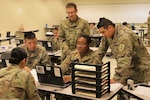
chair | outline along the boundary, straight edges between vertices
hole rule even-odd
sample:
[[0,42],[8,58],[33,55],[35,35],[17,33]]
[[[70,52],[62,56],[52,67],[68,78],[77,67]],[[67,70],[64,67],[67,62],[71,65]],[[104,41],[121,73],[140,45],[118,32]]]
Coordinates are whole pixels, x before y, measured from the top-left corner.
[[1,65],[2,63],[1,68],[3,68],[9,66],[9,64],[10,52],[2,52],[1,57],[2,62]]
[[139,29],[140,36],[143,41],[144,41],[144,29]]

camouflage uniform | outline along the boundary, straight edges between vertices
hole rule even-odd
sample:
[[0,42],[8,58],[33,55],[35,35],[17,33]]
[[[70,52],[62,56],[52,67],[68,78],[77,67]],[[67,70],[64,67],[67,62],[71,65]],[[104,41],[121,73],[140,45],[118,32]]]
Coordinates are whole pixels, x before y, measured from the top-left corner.
[[40,95],[39,97],[38,90],[36,88],[34,79],[31,74],[31,73],[21,69],[20,68],[18,65],[13,64],[9,66],[10,67],[0,69],[0,100],[2,99],[4,100],[8,99],[15,100],[41,100]]
[[[92,56],[93,52],[92,50],[88,50],[86,55],[85,56],[81,58],[79,52],[78,54],[78,50],[73,50],[75,51],[72,51],[70,55],[68,55],[64,61],[63,61],[61,65],[62,71],[62,73],[68,75],[66,74],[70,74],[71,70],[71,67],[68,65],[73,61],[78,60],[79,63],[83,63],[96,64],[101,64],[102,63],[100,59],[99,61],[98,55],[96,58],[96,56],[94,57]],[[76,98],[78,99],[70,97],[57,94],[56,96],[56,100],[83,100],[78,98]]]
[[60,50],[60,44],[58,39],[53,36],[52,36],[49,41],[51,41],[52,49],[55,51]]
[[27,66],[32,69],[35,69],[36,65],[41,65],[50,66],[51,64],[50,57],[48,55],[46,50],[44,50],[46,49],[39,45],[36,45],[36,49],[33,51],[29,51],[25,45],[26,44],[21,44],[23,45],[18,46],[24,49],[27,53],[28,58],[27,56],[27,62],[26,66]]
[[60,25],[59,30],[59,35],[60,39],[61,47],[60,47],[62,51],[62,54],[61,57],[63,61],[69,53],[76,48],[76,43],[78,36],[80,36],[82,34],[86,34],[90,35],[89,25],[87,21],[83,19],[78,17],[76,21],[72,22],[67,18],[65,21],[64,19]]
[[71,53],[68,57],[67,55],[67,58],[62,62],[61,66],[63,74],[70,74],[70,71],[71,67],[70,69],[69,64],[73,61],[78,60],[79,63],[83,63],[96,64],[101,64],[102,63],[100,59],[99,61],[98,55],[97,58],[95,55],[94,57],[92,56],[93,52],[90,48],[88,52],[87,50],[87,54],[83,57],[81,59],[79,52],[78,54],[78,50],[76,50],[72,52]]
[[121,25],[117,27],[116,26],[116,30],[113,38],[107,38],[103,37],[101,43],[100,43],[98,51],[96,51],[96,55],[97,53],[100,57],[101,60],[104,56],[109,46],[114,56],[117,61],[117,68],[115,68],[115,72],[114,79],[115,80],[121,83],[126,84],[126,80],[129,78],[134,80],[135,83],[140,82],[146,82],[150,81],[150,55],[147,51],[145,47],[142,42],[135,33],[131,32],[133,31]]

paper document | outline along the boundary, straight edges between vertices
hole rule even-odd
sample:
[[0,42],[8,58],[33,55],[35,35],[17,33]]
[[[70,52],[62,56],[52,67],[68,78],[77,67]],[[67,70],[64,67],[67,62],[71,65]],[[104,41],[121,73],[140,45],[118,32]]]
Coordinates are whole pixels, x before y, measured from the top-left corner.
[[32,69],[30,72],[34,78],[37,83],[38,81],[38,79],[36,69]]
[[116,84],[110,84],[110,91],[114,91],[118,89],[122,84],[118,83],[114,83]]
[[135,89],[133,92],[133,93],[138,94],[145,96],[150,97],[150,87],[139,86],[136,88]]

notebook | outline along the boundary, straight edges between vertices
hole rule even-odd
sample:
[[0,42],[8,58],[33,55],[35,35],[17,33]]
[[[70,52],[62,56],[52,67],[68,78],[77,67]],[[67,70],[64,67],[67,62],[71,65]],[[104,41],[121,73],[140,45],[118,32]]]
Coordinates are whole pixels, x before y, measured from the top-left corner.
[[62,73],[61,68],[56,66],[52,67],[46,66],[36,66],[36,70],[38,79],[40,83],[40,84],[45,85],[49,85],[58,87],[63,88],[67,87],[67,86],[71,85],[71,81],[70,83],[66,83],[63,81],[63,77]]

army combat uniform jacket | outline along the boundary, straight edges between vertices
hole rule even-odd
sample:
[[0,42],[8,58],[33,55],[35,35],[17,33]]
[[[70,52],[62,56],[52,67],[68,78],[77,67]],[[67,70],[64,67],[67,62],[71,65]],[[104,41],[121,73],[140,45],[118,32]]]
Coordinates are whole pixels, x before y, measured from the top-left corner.
[[121,26],[117,26],[113,38],[107,38],[103,37],[101,43],[100,43],[98,51],[96,51],[96,55],[97,53],[100,57],[101,60],[104,56],[109,46],[117,62],[117,68],[115,68],[115,72],[114,79],[115,80],[121,83],[126,84],[126,80],[129,78],[134,80],[136,84],[136,82],[146,82],[150,81],[150,55],[146,49],[142,42],[135,33],[133,33],[131,29],[124,27],[126,26],[119,25]]
[[61,46],[62,54],[62,59],[64,59],[67,55],[68,54],[72,51],[70,50],[74,50],[76,48],[76,44],[78,36],[80,36],[82,34],[86,34],[90,35],[89,25],[87,21],[83,19],[78,17],[76,21],[72,22],[67,18],[67,19],[62,21],[59,28],[59,34]]
[[26,71],[22,69],[19,69],[21,68],[17,65],[13,64],[9,66],[10,67],[0,69],[0,100],[2,99],[3,100],[8,100],[6,99],[13,100],[41,100],[40,95],[39,97],[38,90],[36,88],[34,79],[31,74],[31,73]]
[[100,61],[97,55],[97,57],[95,56],[96,57],[92,56],[93,52],[90,48],[87,52],[87,54],[83,57],[81,59],[80,53],[79,55],[78,50],[73,50],[75,51],[71,52],[71,54],[67,56],[65,60],[62,62],[61,66],[63,74],[70,74],[71,67],[69,66],[71,63],[71,62],[76,60],[80,63],[93,64],[102,64],[101,59]]
[[27,66],[32,69],[35,69],[36,65],[40,65],[51,66],[51,63],[50,58],[47,53],[47,52],[44,47],[40,46],[41,45],[36,45],[36,49],[33,51],[29,51],[25,45],[26,44],[21,44],[23,45],[18,46],[24,49],[26,51],[27,55],[27,62],[26,66]]
[[60,50],[60,46],[59,39],[58,39],[53,36],[52,36],[49,41],[51,42],[52,50],[56,51],[59,50]]

